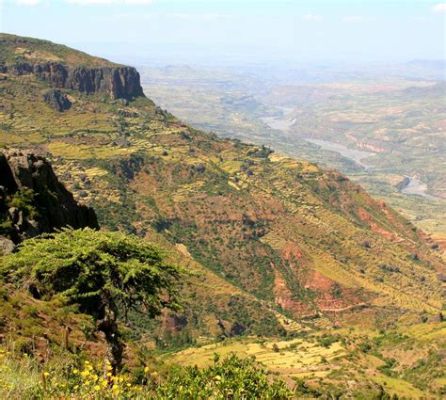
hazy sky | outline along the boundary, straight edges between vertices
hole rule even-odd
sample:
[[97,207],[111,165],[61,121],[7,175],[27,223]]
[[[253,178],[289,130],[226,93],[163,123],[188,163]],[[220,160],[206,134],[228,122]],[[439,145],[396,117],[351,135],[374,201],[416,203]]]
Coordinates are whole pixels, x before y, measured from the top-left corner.
[[157,60],[170,63],[181,62],[223,62],[246,63],[250,62],[377,61],[403,61],[417,58],[428,59],[446,58],[445,49],[446,3],[427,0],[324,0],[289,1],[283,0],[0,0],[0,31],[42,38],[78,47],[103,56],[140,62]]

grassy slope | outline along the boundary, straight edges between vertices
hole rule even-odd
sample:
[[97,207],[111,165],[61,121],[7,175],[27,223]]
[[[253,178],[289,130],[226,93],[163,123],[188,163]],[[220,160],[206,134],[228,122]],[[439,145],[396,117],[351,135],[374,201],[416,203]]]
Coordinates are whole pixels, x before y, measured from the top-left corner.
[[[234,352],[242,357],[255,356],[258,361],[266,365],[272,371],[287,381],[304,380],[308,386],[321,391],[336,387],[338,391],[356,398],[363,398],[367,395],[372,396],[371,383],[383,385],[390,394],[396,394],[402,397],[418,399],[441,390],[444,384],[444,374],[438,369],[445,343],[446,324],[431,324],[415,325],[409,330],[395,330],[384,333],[371,330],[338,330],[321,333],[308,332],[295,339],[288,340],[247,338],[240,340],[189,348],[176,353],[165,355],[166,359],[184,365],[195,365],[202,367],[209,365],[216,354],[223,356]],[[432,348],[432,337],[436,338]]]
[[59,62],[68,65],[95,67],[115,66],[119,65],[98,57],[94,57],[83,52],[75,50],[63,45],[55,44],[51,42],[32,38],[0,33],[0,61],[5,64],[14,64],[18,62],[28,62],[32,63],[47,62]]
[[[378,72],[371,78],[364,71],[346,81],[345,75],[338,83],[335,76],[330,83],[295,84],[296,77],[290,79],[289,83],[280,84],[281,79],[269,80],[267,74],[260,79],[254,79],[247,74],[243,75],[221,71],[196,70],[177,67],[156,68],[142,67],[143,86],[155,101],[198,128],[217,132],[221,135],[273,146],[277,150],[293,157],[307,159],[341,171],[363,186],[375,196],[383,199],[422,229],[435,235],[435,239],[444,239],[446,228],[445,214],[446,200],[439,197],[444,186],[444,111],[441,106],[445,96],[444,85],[389,75],[384,71]],[[366,160],[370,168],[366,171],[338,153],[325,150],[303,139],[312,135],[316,138],[337,142],[353,149],[371,150],[373,146],[384,151]],[[396,186],[406,175],[416,176],[427,185],[427,193],[438,197],[432,198],[400,193]],[[282,130],[292,125],[288,131],[272,130],[263,119],[266,115],[276,115],[279,119],[282,111],[286,114],[282,119]],[[410,76],[409,70],[399,72],[400,76]],[[325,80],[330,71],[322,73]],[[424,71],[426,81],[429,75]]]
[[[166,316],[162,324],[155,327],[148,321],[135,321],[138,337],[147,328],[161,336],[175,333],[186,342],[192,337],[229,334],[237,322],[249,333],[264,335],[278,334],[284,329],[300,329],[292,321],[304,317],[312,318],[311,327],[359,325],[370,329],[410,324],[420,319],[435,320],[443,305],[442,287],[435,274],[444,269],[444,263],[413,226],[384,204],[373,200],[360,188],[337,173],[324,171],[311,163],[284,158],[257,147],[220,139],[185,126],[168,113],[160,111],[150,100],[141,98],[127,105],[96,96],[87,96],[68,91],[74,106],[67,112],[59,113],[49,108],[40,98],[46,84],[28,76],[17,77],[9,75],[1,81],[0,144],[8,146],[36,147],[49,153],[60,177],[82,201],[96,208],[103,226],[128,230],[160,242],[182,263],[199,272],[185,287],[187,325],[182,330],[177,318]],[[35,51],[40,51],[38,43],[34,42]]]
[[[305,307],[304,314],[316,309],[335,310],[363,302],[436,312],[442,308],[441,288],[434,274],[442,269],[442,260],[431,252],[414,227],[384,204],[374,201],[361,189],[337,173],[324,171],[310,163],[282,158],[257,147],[219,139],[184,126],[169,114],[162,112],[149,100],[141,98],[126,106],[97,96],[85,96],[70,91],[74,105],[68,112],[60,113],[50,109],[39,97],[46,83],[37,81],[31,76],[9,76],[2,83],[1,141],[6,145],[38,145],[52,155],[62,178],[84,201],[95,206],[105,225],[136,230],[142,233],[157,230],[172,243],[183,243],[195,259],[242,289],[266,300],[274,300],[274,288],[284,281],[291,295],[282,302],[289,303],[291,310]],[[340,285],[340,293],[334,294],[336,283]]]

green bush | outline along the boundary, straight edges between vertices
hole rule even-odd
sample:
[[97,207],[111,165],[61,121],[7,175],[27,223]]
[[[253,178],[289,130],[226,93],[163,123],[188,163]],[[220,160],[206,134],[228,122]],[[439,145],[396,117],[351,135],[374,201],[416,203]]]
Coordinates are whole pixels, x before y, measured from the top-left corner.
[[13,207],[18,209],[24,212],[26,216],[28,216],[33,219],[37,216],[37,211],[33,205],[34,201],[35,195],[32,189],[26,188],[22,188],[13,195],[8,201],[8,207]]
[[220,361],[216,355],[213,365],[202,370],[195,367],[179,368],[173,370],[166,381],[156,389],[157,398],[164,399],[174,399],[183,400],[187,399],[206,400],[211,398],[216,400],[235,399],[272,399],[277,400],[294,398],[293,394],[282,381],[270,381],[267,372],[262,368],[256,365],[253,359],[239,359],[234,354]]

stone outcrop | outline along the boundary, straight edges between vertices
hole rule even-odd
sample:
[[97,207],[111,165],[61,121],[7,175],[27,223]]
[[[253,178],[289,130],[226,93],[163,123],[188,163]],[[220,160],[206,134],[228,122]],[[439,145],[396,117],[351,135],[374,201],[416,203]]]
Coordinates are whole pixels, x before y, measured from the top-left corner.
[[0,236],[0,255],[3,255],[8,254],[14,251],[15,247],[15,246],[14,242],[6,237],[2,236]]
[[85,227],[98,228],[96,215],[93,209],[76,202],[72,195],[57,178],[49,162],[45,159],[30,152],[11,150],[0,152],[0,251],[7,252],[11,250],[11,242],[16,244],[23,240],[45,232],[51,232],[60,228],[69,226],[76,229]]
[[45,102],[51,107],[60,112],[62,112],[71,108],[71,103],[66,94],[57,89],[52,89],[48,91],[43,95],[43,97]]
[[22,62],[16,64],[4,66],[5,72],[20,75],[33,74],[39,78],[49,83],[52,87],[60,89],[63,88],[75,90],[88,94],[100,93],[108,95],[113,99],[125,99],[129,100],[138,97],[144,96],[140,81],[140,76],[136,69],[132,67],[123,66],[91,67],[78,66],[74,67],[55,62],[50,62],[33,64],[28,62]]

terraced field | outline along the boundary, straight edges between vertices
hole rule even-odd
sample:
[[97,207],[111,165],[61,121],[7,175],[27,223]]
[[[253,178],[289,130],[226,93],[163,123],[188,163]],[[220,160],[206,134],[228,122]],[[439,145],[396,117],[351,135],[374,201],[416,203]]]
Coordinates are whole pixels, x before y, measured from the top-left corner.
[[[57,88],[71,101],[71,108],[61,111],[44,101],[44,94],[54,89],[48,81],[31,73],[17,73],[14,65],[0,75],[0,146],[31,149],[50,158],[60,179],[80,202],[93,206],[103,229],[125,231],[160,245],[167,259],[190,272],[181,284],[182,311],[165,313],[157,320],[130,314],[123,333],[129,341],[128,364],[136,363],[141,352],[170,353],[170,361],[205,363],[215,350],[256,356],[270,368],[288,379],[303,377],[317,394],[347,391],[358,396],[371,391],[379,397],[383,385],[418,398],[421,390],[435,398],[444,394],[445,364],[444,324],[446,263],[436,242],[380,199],[373,199],[364,189],[340,173],[322,168],[310,161],[290,158],[261,145],[266,140],[277,140],[277,149],[292,153],[297,149],[308,155],[316,147],[308,142],[300,147],[282,132],[269,129],[259,118],[268,110],[243,95],[236,104],[229,95],[219,111],[219,128],[239,127],[224,135],[251,139],[259,144],[253,145],[194,129],[141,95],[131,98],[115,98],[108,92],[85,93],[72,88]],[[11,297],[24,299],[17,308],[5,299],[0,318],[21,329],[11,329],[15,340],[31,344],[36,333],[41,337],[50,326],[52,344],[60,349],[63,336],[60,315],[52,315],[22,290]],[[2,45],[15,52],[16,38],[2,34]],[[83,338],[83,332],[80,324],[75,326],[76,338]],[[346,166],[344,159],[332,154],[330,158]],[[228,108],[231,112],[230,125],[224,124]],[[358,166],[347,164],[353,178]],[[101,352],[90,341],[94,357]],[[183,353],[172,353],[172,349],[187,348]],[[34,52],[39,41],[29,43]]]
[[[209,72],[199,75],[199,69],[147,69],[143,75],[143,84],[156,101],[186,121],[202,129],[214,131],[223,136],[237,137],[244,141],[267,145],[284,154],[313,161],[341,171],[365,187],[374,195],[385,200],[421,228],[431,233],[441,244],[446,236],[445,159],[446,150],[444,146],[446,134],[445,116],[446,88],[436,71],[424,70],[425,81],[407,65],[392,74],[384,68],[373,74],[369,71],[345,71],[342,77],[330,76],[330,69],[311,71],[313,78],[309,81],[291,73],[282,77],[261,75],[254,69],[244,74],[227,71],[214,71],[213,77]],[[424,192],[403,190],[401,184],[407,176],[418,183]]]
[[[259,362],[267,366],[270,371],[291,383],[306,381],[307,388],[341,386],[340,390],[353,396],[358,396],[362,392],[372,394],[373,386],[367,388],[367,384],[382,385],[391,394],[414,399],[421,399],[426,397],[426,386],[420,385],[420,382],[429,383],[432,387],[441,388],[445,378],[434,376],[428,378],[425,374],[421,354],[430,359],[428,354],[433,354],[426,345],[433,340],[438,345],[443,346],[446,329],[446,324],[438,325],[427,324],[425,325],[415,325],[403,334],[395,331],[384,334],[371,330],[341,330],[318,333],[307,330],[305,334],[300,333],[299,338],[285,340],[271,339],[247,338],[240,340],[228,340],[223,342],[194,347],[164,356],[166,362],[203,367],[211,365],[216,355],[222,357],[232,354],[236,354],[242,357],[254,357]],[[400,362],[388,369],[394,356]],[[341,382],[348,376],[355,376],[355,380]],[[414,369],[409,373],[401,373],[405,368]]]

